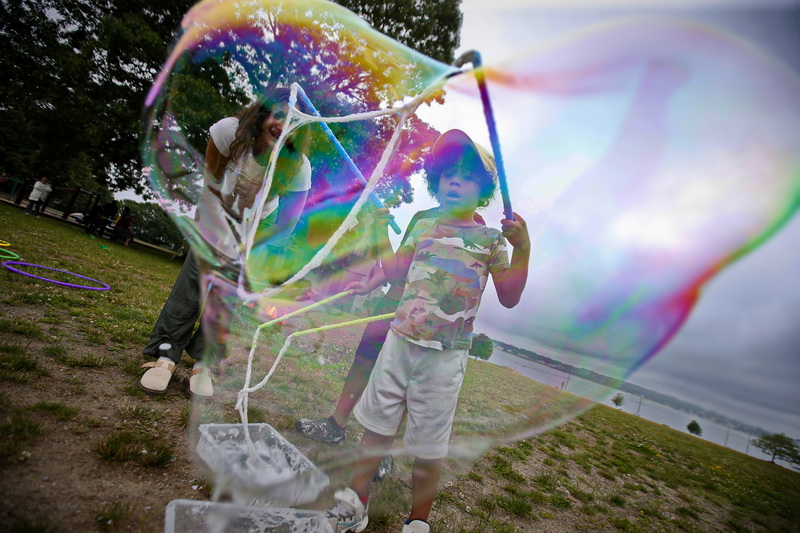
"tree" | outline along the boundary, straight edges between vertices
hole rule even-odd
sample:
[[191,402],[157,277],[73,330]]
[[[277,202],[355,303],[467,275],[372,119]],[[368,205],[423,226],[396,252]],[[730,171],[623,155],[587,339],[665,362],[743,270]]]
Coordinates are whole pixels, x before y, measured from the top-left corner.
[[700,436],[702,435],[702,431],[701,427],[697,421],[696,420],[692,420],[687,426],[687,430],[692,434],[695,435]]
[[142,192],[142,174],[139,159],[140,112],[145,93],[159,69],[181,17],[194,0],[171,0],[143,3],[132,0],[17,0],[0,3],[0,69],[4,82],[0,88],[0,142],[4,148],[2,164],[12,174],[26,178],[46,174],[63,186],[79,185],[86,189],[110,187],[114,191],[133,187]]
[[494,352],[494,344],[491,338],[481,332],[473,337],[469,354],[477,358],[484,360],[488,360]]
[[[63,186],[81,185],[84,189],[105,188],[115,191],[134,189],[138,194],[148,193],[140,159],[141,110],[147,93],[162,66],[182,18],[196,0],[161,0],[153,3],[136,0],[17,0],[0,2],[0,145],[0,165],[13,177],[31,178],[46,174]],[[319,107],[338,106],[347,114],[391,103],[391,84],[370,84],[357,74],[335,78],[331,74],[347,73],[354,50],[343,44],[323,49],[308,48],[307,60],[298,62],[297,52],[310,39],[308,33],[286,25],[275,29],[275,48],[259,46],[256,55],[252,46],[234,47],[221,64],[213,58],[183,65],[174,96],[176,104],[183,105],[180,98],[202,102],[205,106],[195,107],[194,130],[186,132],[190,140],[203,151],[209,125],[250,99],[232,80],[231,70],[224,69],[236,60],[252,62],[250,85],[285,83],[288,75],[318,81],[315,94],[324,96]],[[417,1],[411,0],[348,0],[339,2],[364,17],[373,27],[439,61],[450,62],[457,44],[461,21],[458,0]],[[364,160],[358,163],[369,170],[377,151],[358,142],[364,139],[376,142],[387,133],[390,120],[354,135],[348,148]],[[412,131],[421,131],[425,140],[434,133],[423,123],[410,126]],[[408,201],[408,192],[389,190],[384,194]],[[410,157],[412,172],[420,167],[415,157]],[[306,3],[297,2],[295,9],[302,9]],[[329,24],[330,32],[336,32],[335,24]],[[330,97],[344,93],[348,98]]]
[[461,0],[430,0],[423,2],[416,0],[336,0],[337,3],[361,16],[377,30],[403,44],[439,61],[450,64],[454,61],[454,52],[460,42],[459,34],[462,22],[460,7]]
[[771,462],[774,463],[776,458],[794,463],[800,463],[800,452],[794,440],[782,433],[775,434],[764,434],[757,438],[752,440],[752,444],[767,454],[771,456]]
[[625,400],[624,395],[620,394],[622,393],[617,393],[611,400],[614,405],[619,409],[624,404]]

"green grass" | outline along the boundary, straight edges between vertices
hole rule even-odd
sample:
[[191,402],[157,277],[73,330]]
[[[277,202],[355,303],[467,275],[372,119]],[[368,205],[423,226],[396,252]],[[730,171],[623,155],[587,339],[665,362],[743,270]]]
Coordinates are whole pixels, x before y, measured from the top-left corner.
[[138,431],[121,430],[112,433],[98,443],[95,447],[95,451],[101,459],[113,463],[134,462],[143,466],[163,467],[170,463],[174,456],[174,450],[170,444],[161,442],[156,438]]
[[[497,433],[497,426],[523,429],[547,419],[572,421],[529,439],[492,448],[469,469],[447,468],[431,519],[433,532],[512,532],[556,529],[560,523],[574,524],[575,531],[800,531],[800,474],[600,405],[575,418],[571,414],[589,408],[582,400],[538,384],[505,369],[470,361],[460,400],[454,438]],[[110,284],[111,291],[87,291],[63,287],[0,271],[0,381],[0,464],[23,469],[21,454],[57,428],[86,441],[81,444],[102,467],[135,484],[130,467],[155,465],[158,476],[187,476],[170,465],[174,456],[190,461],[187,443],[195,437],[198,423],[239,421],[233,405],[244,380],[244,363],[257,319],[243,310],[234,325],[224,375],[215,385],[221,400],[211,405],[192,405],[177,393],[159,397],[145,396],[135,385],[145,358],[140,353],[181,265],[160,254],[111,244],[105,250],[77,229],[50,220],[25,217],[14,208],[2,218],[4,237],[26,261],[75,272]],[[267,387],[251,395],[247,415],[252,422],[265,421],[294,441],[294,422],[297,418],[327,416],[332,411],[351,362],[357,336],[346,341],[337,335],[319,334],[295,339]],[[370,532],[396,531],[410,504],[410,479],[397,477],[374,489]],[[262,333],[255,355],[253,383],[263,378],[290,332],[349,317],[320,311]],[[345,447],[304,445],[303,452],[320,465],[329,465],[359,443],[358,423],[351,420]],[[111,502],[90,511],[99,528],[133,521],[124,504]],[[55,383],[70,385],[63,402],[35,398],[22,401],[10,390],[44,391]],[[11,530],[48,531],[51,524],[24,519],[49,513],[31,501]],[[106,397],[94,398],[93,378],[112,376],[116,394],[110,406]],[[334,484],[342,480],[343,474],[334,472]],[[395,467],[407,476],[409,466]],[[164,494],[167,499],[186,495]]]
[[75,419],[80,410],[75,407],[71,407],[59,402],[59,403],[40,401],[24,409],[27,411],[40,412],[44,412],[52,414],[62,420],[66,421]]
[[44,332],[38,324],[23,320],[0,319],[0,330],[8,334],[13,334],[32,339],[40,340],[45,338]]
[[0,423],[0,463],[8,460],[12,460],[16,454],[23,450],[25,444],[44,431],[45,423],[33,420],[19,412],[15,412],[6,420]]
[[115,528],[127,518],[131,511],[129,504],[120,502],[113,502],[104,506],[96,516],[96,521],[99,527],[104,530],[111,530]]
[[10,344],[0,343],[0,380],[21,383],[26,383],[38,376],[46,375],[46,371],[39,366],[35,358],[27,352],[25,348],[17,344]]

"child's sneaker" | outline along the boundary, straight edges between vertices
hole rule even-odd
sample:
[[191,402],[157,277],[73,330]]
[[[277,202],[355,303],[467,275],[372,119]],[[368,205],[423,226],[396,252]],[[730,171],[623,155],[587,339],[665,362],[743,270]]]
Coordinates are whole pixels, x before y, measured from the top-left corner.
[[386,455],[380,464],[377,471],[373,477],[373,482],[380,482],[390,476],[393,470],[393,457],[390,455]]
[[306,419],[301,419],[296,422],[296,428],[299,433],[307,438],[333,444],[339,444],[345,441],[347,431],[343,428],[339,428],[337,424],[330,418],[316,420]]
[[403,527],[402,533],[430,533],[430,526],[427,522],[420,520],[413,520],[406,523]]
[[350,488],[347,488],[341,491],[337,491],[334,495],[338,505],[327,511],[327,516],[331,524],[336,532],[360,532],[364,530],[368,523],[368,505],[364,505],[355,491]]

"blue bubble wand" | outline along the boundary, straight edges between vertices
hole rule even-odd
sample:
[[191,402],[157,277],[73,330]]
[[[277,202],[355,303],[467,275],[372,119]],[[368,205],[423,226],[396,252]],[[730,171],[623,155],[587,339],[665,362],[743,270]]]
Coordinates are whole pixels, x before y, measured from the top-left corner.
[[[472,50],[463,53],[452,65],[460,69],[465,63],[471,63],[478,86],[488,130],[493,153],[497,167],[498,179],[504,210],[504,217],[509,220],[514,220],[509,191],[496,125],[481,60],[479,52]],[[452,75],[456,75],[462,72],[458,71]]]
[[[368,182],[333,132],[325,122],[318,122],[323,130],[345,161],[348,167],[359,179],[366,186]],[[301,87],[297,85],[297,95],[309,109],[314,116],[321,117],[318,111],[307,96]],[[377,207],[386,207],[374,192],[370,194],[370,198]],[[394,220],[390,220],[389,224],[397,235],[401,233],[401,229]]]

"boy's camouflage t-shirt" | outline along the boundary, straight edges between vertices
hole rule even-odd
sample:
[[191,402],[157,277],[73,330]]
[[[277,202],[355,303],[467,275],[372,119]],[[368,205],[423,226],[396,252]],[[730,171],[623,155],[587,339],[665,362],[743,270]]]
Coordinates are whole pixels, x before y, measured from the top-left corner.
[[411,342],[436,349],[470,348],[472,327],[489,274],[504,270],[509,266],[507,243],[499,230],[479,225],[471,226],[459,226],[443,224],[436,219],[420,220],[404,245],[414,249],[403,296],[392,324],[393,331]]

